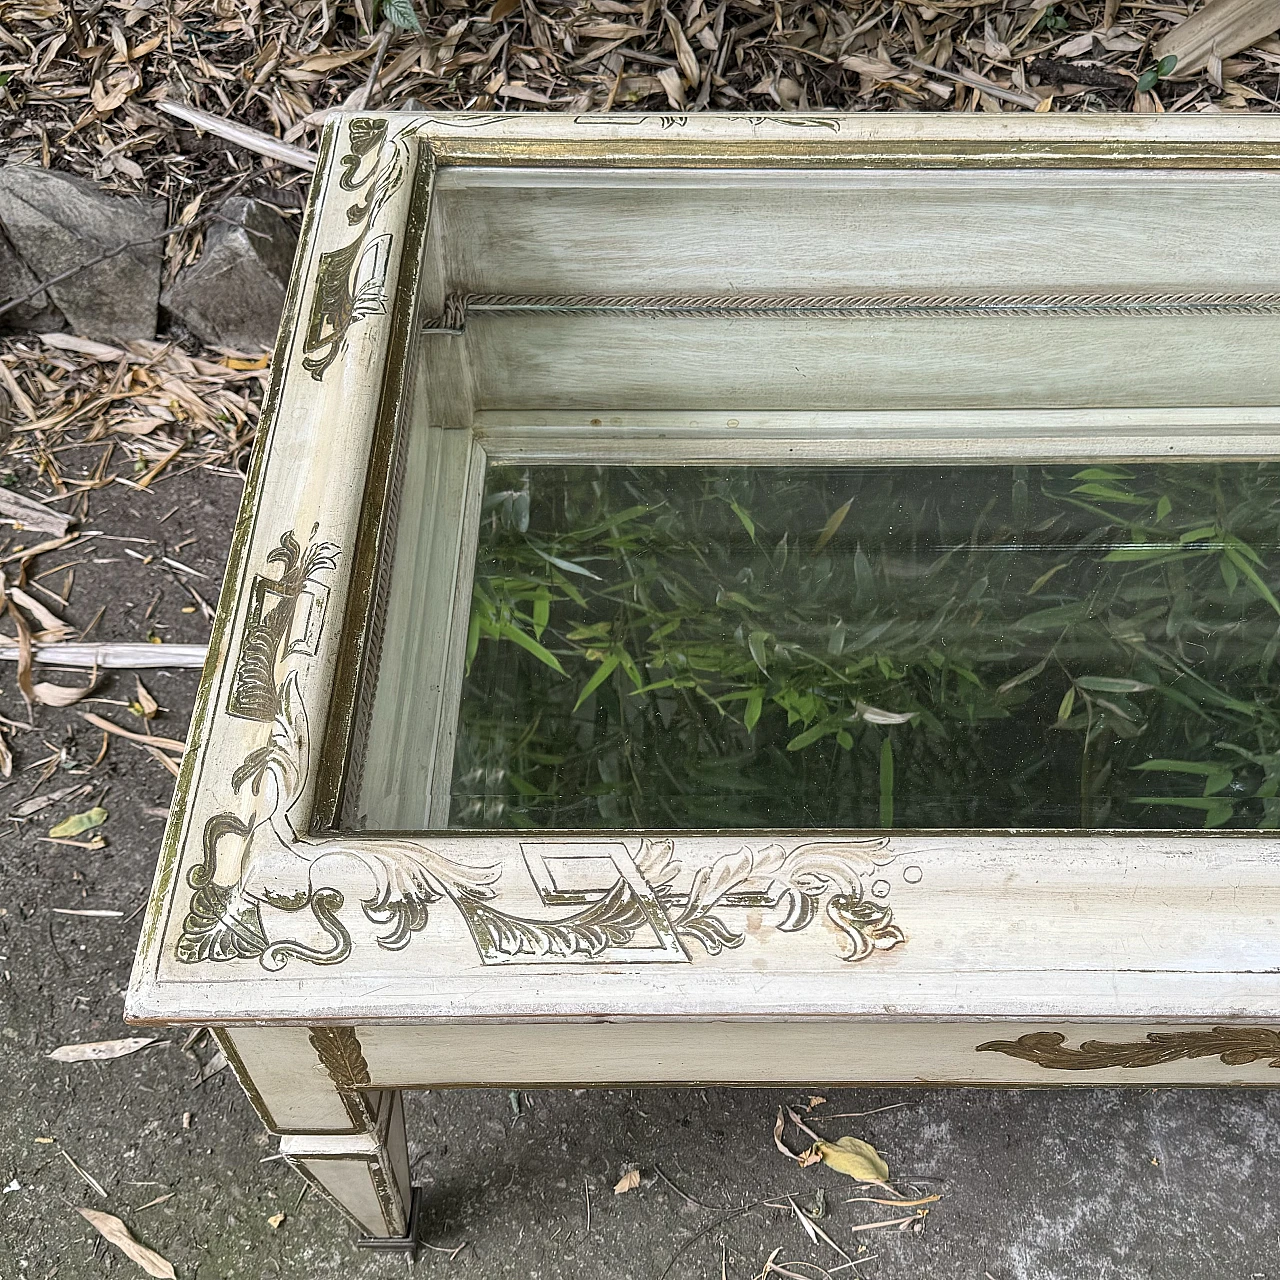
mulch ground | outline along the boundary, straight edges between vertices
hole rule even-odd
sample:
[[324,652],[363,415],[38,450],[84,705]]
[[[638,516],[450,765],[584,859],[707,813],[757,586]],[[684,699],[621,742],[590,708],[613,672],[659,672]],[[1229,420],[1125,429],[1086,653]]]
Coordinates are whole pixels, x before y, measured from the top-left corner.
[[[489,8],[451,0],[296,0],[284,4],[255,0],[0,0],[0,146],[10,160],[71,170],[118,192],[162,197],[173,222],[192,222],[231,187],[272,199],[283,211],[300,207],[308,176],[180,123],[156,109],[167,98],[304,148],[315,148],[326,114],[333,109],[892,111],[1013,110],[1179,112],[1271,111],[1280,107],[1280,42],[1271,36],[1193,70],[1192,59],[1157,80],[1162,44],[1196,6],[1140,0],[1038,4],[1033,0],[918,0],[835,4],[691,0],[668,7],[652,0],[537,5],[531,0],[499,0]],[[167,243],[169,276],[200,251],[199,226]]]

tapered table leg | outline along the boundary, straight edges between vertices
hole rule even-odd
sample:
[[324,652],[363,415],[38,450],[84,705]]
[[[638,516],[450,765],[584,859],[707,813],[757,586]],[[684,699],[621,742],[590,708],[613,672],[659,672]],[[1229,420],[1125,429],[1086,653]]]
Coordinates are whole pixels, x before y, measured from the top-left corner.
[[368,1088],[368,1071],[353,1031],[349,1028],[244,1027],[216,1032],[233,1068],[267,1128],[281,1137],[281,1154],[369,1237],[384,1239],[408,1236],[410,1222],[411,1188],[402,1096],[398,1090]]

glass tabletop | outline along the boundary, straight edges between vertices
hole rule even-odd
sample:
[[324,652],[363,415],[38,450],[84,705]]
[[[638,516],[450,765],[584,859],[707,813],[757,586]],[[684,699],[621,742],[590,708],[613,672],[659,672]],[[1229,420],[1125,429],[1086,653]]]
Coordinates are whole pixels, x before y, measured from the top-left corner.
[[[874,829],[1275,827],[1280,816],[1280,700],[1272,670],[1280,644],[1280,465],[1254,462],[1117,465],[704,466],[491,465],[485,471],[464,644],[458,644],[446,734],[447,818],[439,805],[435,825],[487,829],[869,828]],[[398,717],[400,734],[437,732],[403,699],[374,713]],[[388,629],[394,631],[398,575],[413,569],[393,564]],[[363,763],[367,796],[379,792],[374,753]],[[388,825],[368,799],[361,820],[370,828]]]

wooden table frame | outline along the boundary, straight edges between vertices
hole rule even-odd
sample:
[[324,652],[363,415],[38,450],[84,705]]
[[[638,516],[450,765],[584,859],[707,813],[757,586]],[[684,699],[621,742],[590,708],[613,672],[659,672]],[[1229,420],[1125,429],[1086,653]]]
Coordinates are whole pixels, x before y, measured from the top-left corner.
[[[1263,116],[961,115],[589,116],[372,113],[337,117],[327,126],[206,668],[127,1002],[136,1025],[209,1024],[286,1158],[372,1237],[404,1237],[412,1204],[401,1090],[445,1086],[682,1083],[1264,1084],[1280,1078],[1280,988],[1272,943],[1280,913],[1280,852],[1270,833],[749,832],[466,833],[398,822],[391,831],[353,830],[350,759],[367,717],[368,664],[375,653],[405,425],[425,395],[437,429],[462,442],[454,537],[466,542],[466,497],[485,458],[771,459],[780,447],[816,461],[1007,458],[1275,456],[1280,409],[1265,403],[964,410],[854,413],[747,414],[630,410],[601,432],[577,409],[529,423],[514,413],[470,411],[457,344],[419,361],[420,329],[447,321],[448,280],[425,260],[434,194],[467,175],[569,170],[768,175],[1120,173],[1261,181],[1280,171],[1280,118]],[[609,885],[626,899],[630,932],[616,946],[581,941],[552,864],[589,856]],[[686,929],[694,907],[746,945],[716,954]],[[723,897],[700,903],[687,875],[703,866],[732,882]]]

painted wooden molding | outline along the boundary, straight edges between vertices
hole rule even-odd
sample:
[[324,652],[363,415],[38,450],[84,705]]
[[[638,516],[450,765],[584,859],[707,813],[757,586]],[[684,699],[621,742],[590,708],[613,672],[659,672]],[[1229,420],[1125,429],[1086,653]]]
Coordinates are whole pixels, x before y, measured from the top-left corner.
[[[1263,1084],[1280,1082],[1280,840],[1273,831],[463,830],[448,827],[449,779],[488,464],[878,465],[1276,458],[1280,405],[1273,353],[1280,335],[1280,116],[543,114],[335,113],[326,126],[248,483],[126,1005],[134,1023],[208,1025],[292,1164],[374,1236],[405,1230],[411,1196],[400,1090],[462,1085],[693,1083]],[[388,565],[411,565],[394,612]]]

